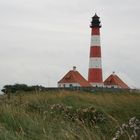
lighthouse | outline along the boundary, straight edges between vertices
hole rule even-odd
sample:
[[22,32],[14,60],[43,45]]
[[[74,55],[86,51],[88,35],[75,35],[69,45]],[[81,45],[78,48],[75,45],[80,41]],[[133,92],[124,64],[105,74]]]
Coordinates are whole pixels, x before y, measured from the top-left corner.
[[92,17],[91,26],[90,24],[91,31],[91,35],[90,52],[89,64],[88,77],[88,81],[92,86],[97,87],[102,87],[103,85],[102,70],[101,53],[100,35],[100,30],[101,26],[100,21],[100,17],[96,16],[98,15],[96,14]]

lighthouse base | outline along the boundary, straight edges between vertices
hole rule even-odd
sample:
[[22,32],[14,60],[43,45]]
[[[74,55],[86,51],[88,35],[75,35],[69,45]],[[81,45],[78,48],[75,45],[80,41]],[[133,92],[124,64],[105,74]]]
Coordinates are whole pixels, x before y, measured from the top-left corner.
[[91,86],[96,87],[104,87],[104,84],[102,83],[91,83],[90,82]]

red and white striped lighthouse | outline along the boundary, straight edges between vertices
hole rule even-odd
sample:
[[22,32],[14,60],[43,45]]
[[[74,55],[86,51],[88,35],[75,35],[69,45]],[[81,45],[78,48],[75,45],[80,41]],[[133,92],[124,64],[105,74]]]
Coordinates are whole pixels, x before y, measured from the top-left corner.
[[89,68],[88,75],[88,79],[89,83],[93,86],[102,87],[103,85],[102,70],[101,53],[100,35],[100,29],[101,27],[99,17],[95,14],[92,18],[91,24],[90,28],[91,26],[91,36],[90,53]]

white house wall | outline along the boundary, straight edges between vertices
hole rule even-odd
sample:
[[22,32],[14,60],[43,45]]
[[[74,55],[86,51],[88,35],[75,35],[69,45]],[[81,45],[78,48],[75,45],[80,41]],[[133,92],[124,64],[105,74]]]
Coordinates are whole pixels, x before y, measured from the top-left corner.
[[58,83],[58,87],[81,87],[80,84],[76,83]]

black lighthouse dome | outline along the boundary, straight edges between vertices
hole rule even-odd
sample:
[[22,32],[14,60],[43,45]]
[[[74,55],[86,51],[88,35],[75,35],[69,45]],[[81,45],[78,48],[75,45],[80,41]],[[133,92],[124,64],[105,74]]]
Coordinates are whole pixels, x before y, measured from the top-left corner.
[[101,27],[100,23],[100,19],[99,21],[100,17],[99,18],[95,12],[95,14],[92,18],[91,25],[90,27],[92,28],[96,27],[100,28]]

